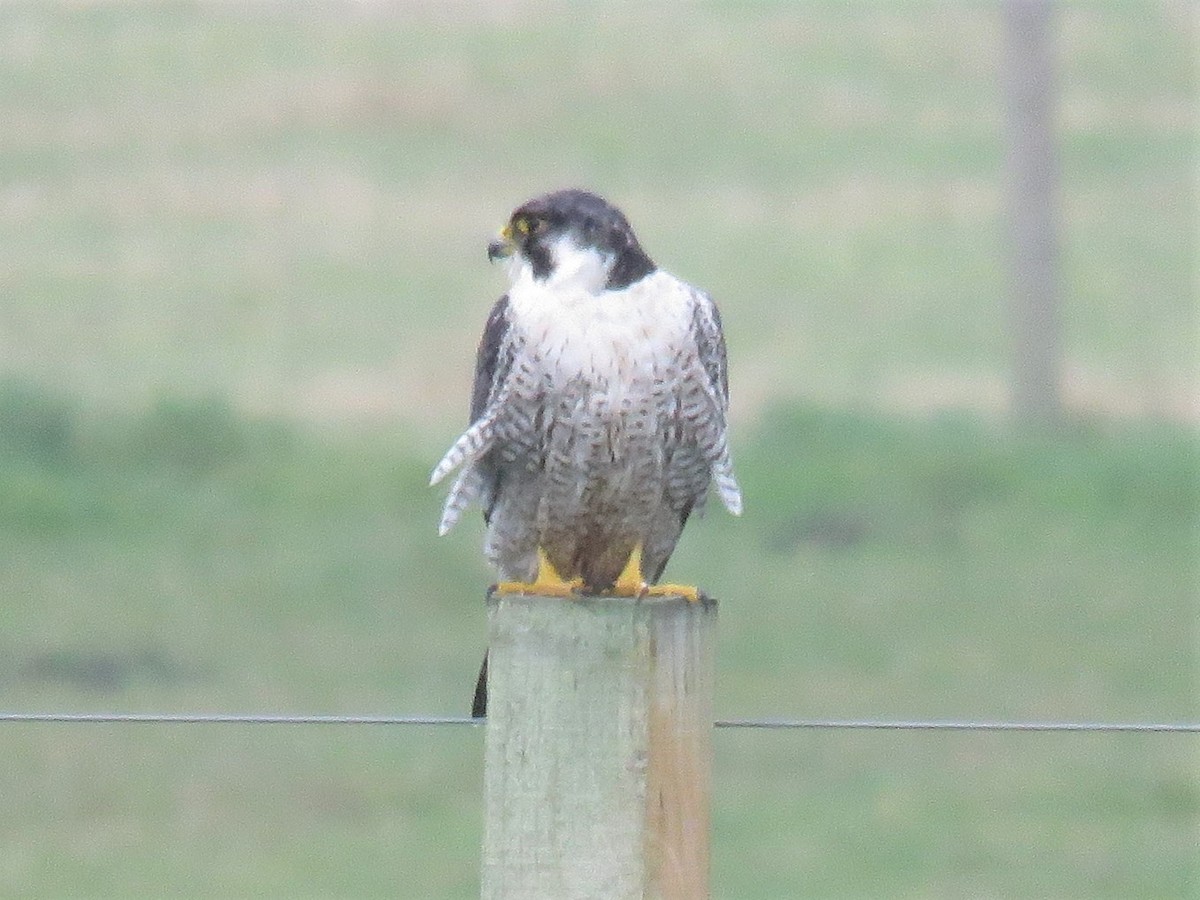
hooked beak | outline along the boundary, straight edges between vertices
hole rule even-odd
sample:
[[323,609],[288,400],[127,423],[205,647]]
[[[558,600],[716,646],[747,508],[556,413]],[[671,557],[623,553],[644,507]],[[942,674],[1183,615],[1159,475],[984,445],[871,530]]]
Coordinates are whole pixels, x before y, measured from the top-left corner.
[[507,225],[500,231],[498,238],[488,244],[487,253],[489,262],[510,257],[516,251],[516,245],[512,238],[511,226]]

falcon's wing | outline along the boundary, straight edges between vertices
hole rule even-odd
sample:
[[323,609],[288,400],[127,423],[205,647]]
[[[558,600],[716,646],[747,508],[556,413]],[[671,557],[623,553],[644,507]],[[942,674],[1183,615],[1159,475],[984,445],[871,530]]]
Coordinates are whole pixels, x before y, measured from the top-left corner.
[[693,314],[693,333],[698,347],[700,359],[709,378],[709,382],[716,397],[720,400],[723,411],[728,408],[727,352],[721,319],[717,306],[707,294],[696,291],[696,303]]
[[690,366],[677,386],[676,424],[667,434],[664,505],[643,550],[644,571],[652,583],[658,581],[691,514],[702,509],[710,487],[714,484],[722,502],[734,515],[740,514],[742,506],[740,489],[733,474],[727,439],[728,389],[726,347],[719,313],[711,298],[700,290],[686,285],[691,297],[690,338],[694,345],[696,365]]
[[444,535],[457,522],[464,508],[475,501],[483,506],[485,520],[489,519],[495,495],[498,475],[493,466],[488,463],[486,454],[494,439],[493,428],[498,410],[496,401],[511,366],[512,356],[508,340],[508,295],[503,295],[492,307],[478,348],[470,408],[470,426],[443,457],[431,476],[431,484],[435,484],[460,465],[464,468],[454,483],[445,502],[439,533]]
[[693,314],[692,333],[698,349],[699,360],[707,376],[709,393],[713,408],[701,438],[701,449],[712,470],[712,477],[722,502],[733,515],[741,515],[742,501],[740,488],[734,476],[727,438],[726,416],[729,400],[726,345],[719,311],[711,298],[704,292],[696,291],[696,302]]
[[470,424],[476,422],[485,411],[498,385],[502,383],[511,363],[511,357],[504,353],[505,335],[509,326],[507,315],[509,303],[507,293],[492,306],[478,347],[469,416]]

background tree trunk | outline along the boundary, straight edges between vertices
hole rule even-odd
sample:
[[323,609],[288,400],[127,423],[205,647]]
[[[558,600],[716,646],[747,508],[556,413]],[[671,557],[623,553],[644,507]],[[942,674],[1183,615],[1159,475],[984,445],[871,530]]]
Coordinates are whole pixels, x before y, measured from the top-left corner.
[[1005,0],[1003,7],[1005,30],[1006,181],[1009,251],[1009,314],[1012,355],[1011,407],[1014,418],[1020,423],[1045,424],[1058,420],[1061,412],[1060,380],[1062,344],[1058,276],[1057,204],[1059,175],[1054,130],[1053,2],[1049,0]]

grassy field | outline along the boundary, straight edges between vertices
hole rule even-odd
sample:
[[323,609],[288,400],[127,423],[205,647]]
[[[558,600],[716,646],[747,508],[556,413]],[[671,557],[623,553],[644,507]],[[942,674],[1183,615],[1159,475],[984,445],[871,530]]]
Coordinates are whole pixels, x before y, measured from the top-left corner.
[[[1188,431],[1171,427],[1084,429],[1051,438],[1014,439],[967,420],[921,425],[813,409],[783,412],[745,440],[746,523],[714,515],[694,530],[672,566],[723,593],[718,709],[720,716],[937,717],[1157,720],[1194,719],[1195,523],[1200,457]],[[167,404],[140,418],[82,426],[59,404],[10,388],[0,480],[0,531],[6,550],[0,683],[12,709],[463,713],[482,641],[481,570],[472,539],[437,540],[431,528],[439,499],[424,488],[426,463],[393,434],[350,437],[243,419],[221,404]],[[151,894],[165,885],[193,894],[293,893],[470,896],[476,889],[481,744],[477,732],[311,728],[4,726],[3,884],[10,892]],[[720,897],[831,894],[1179,896],[1195,863],[1193,826],[1200,808],[1191,737],[721,732],[717,740],[716,881]]]
[[[773,394],[905,408],[955,404],[992,412],[1004,403],[1000,30],[986,9],[949,4],[784,7],[710,6],[682,18],[668,9],[590,7],[571,15],[520,2],[511,6],[311,7],[295,12],[263,5],[256,13],[181,5],[139,11],[6,9],[0,18],[0,238],[4,246],[3,365],[109,406],[146,405],[162,394],[221,393],[251,408],[324,418],[369,415],[446,421],[438,402],[445,377],[465,396],[471,344],[502,282],[483,260],[485,242],[515,203],[556,185],[588,184],[621,203],[660,262],[709,288],[728,308],[741,416],[753,416]],[[1191,249],[1195,229],[1193,48],[1190,12],[1184,5],[1069,9],[1062,18],[1063,253],[1069,393],[1080,406],[1130,414],[1195,412]]]
[[[0,8],[0,488],[0,707],[26,711],[465,712],[484,636],[478,521],[436,539],[441,492],[425,487],[430,466],[461,425],[475,337],[501,279],[482,259],[487,236],[517,200],[561,183],[593,185],[624,206],[657,259],[716,294],[730,329],[737,461],[748,505],[742,521],[716,510],[689,530],[668,573],[721,597],[718,716],[1196,720],[1200,466],[1196,422],[1194,21],[1187,5],[1073,5],[1061,15],[1064,289],[1070,423],[1053,434],[1018,434],[1005,426],[999,27],[985,7],[952,5],[585,7],[581,13],[519,3],[476,6]],[[0,725],[0,894],[19,896],[472,896],[478,893],[482,735],[477,729],[297,728]],[[1196,892],[1200,789],[1195,738],[1182,736],[722,732],[716,736],[715,896],[1182,897]]]

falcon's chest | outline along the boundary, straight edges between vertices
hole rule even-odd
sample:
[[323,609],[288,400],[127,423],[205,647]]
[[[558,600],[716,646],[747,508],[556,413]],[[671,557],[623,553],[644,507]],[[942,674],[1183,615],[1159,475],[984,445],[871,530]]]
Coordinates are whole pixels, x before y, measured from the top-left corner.
[[532,279],[518,281],[509,293],[510,313],[519,356],[533,367],[552,391],[572,385],[606,393],[623,391],[668,379],[678,372],[693,343],[690,331],[694,300],[686,286],[665,272],[657,271],[624,289],[597,293],[565,286],[546,286]]

